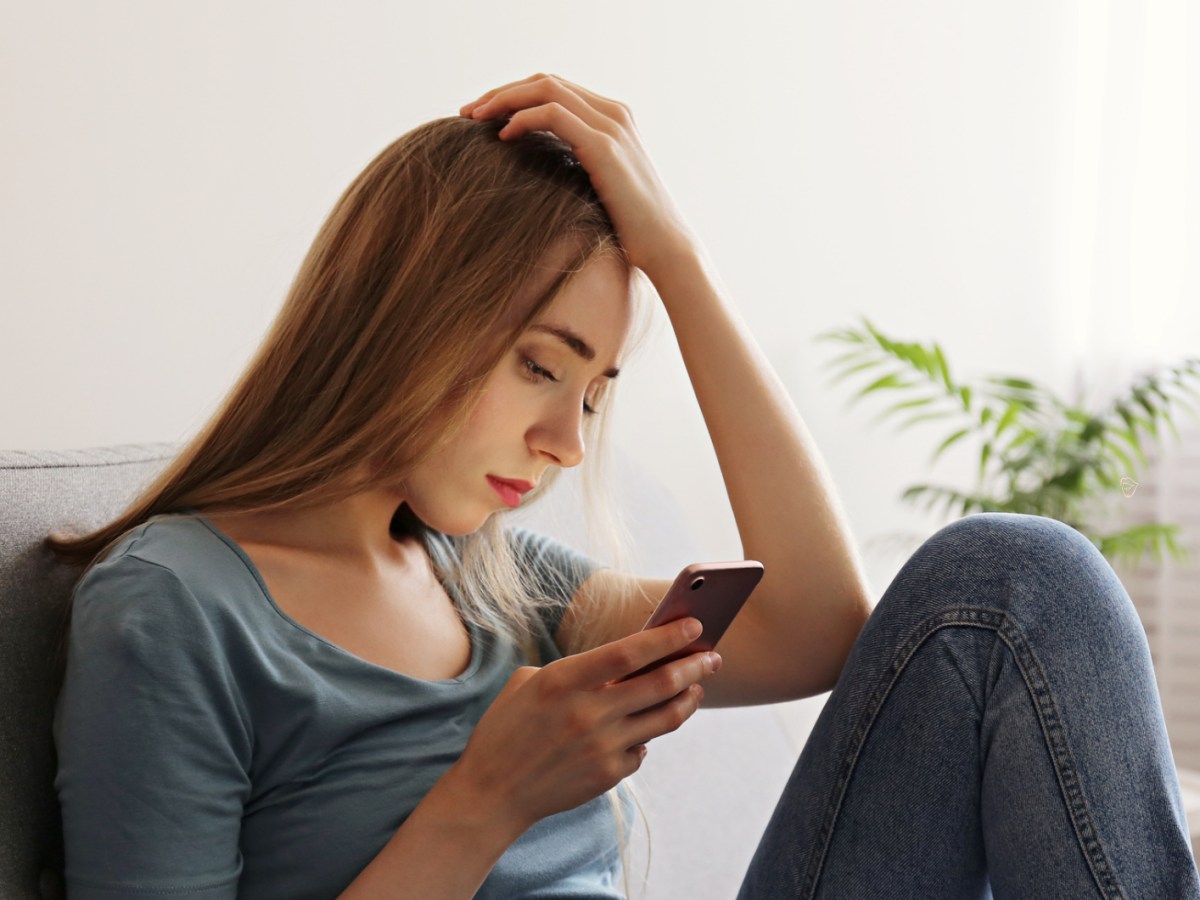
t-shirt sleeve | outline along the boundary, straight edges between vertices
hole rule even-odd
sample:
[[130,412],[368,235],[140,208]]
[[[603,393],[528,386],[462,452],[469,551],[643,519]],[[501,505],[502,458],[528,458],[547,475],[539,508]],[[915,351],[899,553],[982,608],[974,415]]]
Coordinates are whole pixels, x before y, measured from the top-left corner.
[[553,638],[571,600],[579,586],[594,572],[607,567],[572,547],[547,535],[517,526],[509,532],[519,559],[526,566],[538,590],[545,596],[561,600],[560,604],[540,610],[549,635]]
[[59,764],[54,785],[62,808],[67,894],[74,900],[184,895],[190,900],[229,900],[236,897],[242,861],[239,849],[240,821],[249,793],[253,736],[220,636],[220,622],[170,569],[128,554],[96,564],[77,585],[74,595],[64,682],[55,708],[54,737]]

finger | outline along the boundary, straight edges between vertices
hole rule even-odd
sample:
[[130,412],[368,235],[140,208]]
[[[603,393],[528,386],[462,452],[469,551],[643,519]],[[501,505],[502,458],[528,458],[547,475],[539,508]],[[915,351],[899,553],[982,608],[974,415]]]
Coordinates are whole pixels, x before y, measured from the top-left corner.
[[654,738],[676,730],[700,708],[703,698],[703,688],[698,684],[694,684],[658,706],[627,717],[618,738],[620,746],[644,745]]
[[617,718],[632,717],[661,706],[712,674],[713,669],[707,661],[708,651],[697,651],[656,667],[649,671],[604,687],[603,696],[609,715]]
[[558,136],[569,144],[575,156],[589,174],[594,177],[598,160],[596,154],[602,151],[597,140],[612,141],[611,137],[585,123],[575,113],[556,102],[545,105],[519,110],[512,115],[508,122],[497,134],[501,139],[512,140],[530,131],[548,131]]
[[675,651],[681,650],[694,640],[685,629],[689,623],[701,624],[696,618],[691,616],[641,631],[629,636],[559,660],[552,664],[568,670],[564,687],[569,690],[596,690],[648,665]]
[[460,108],[460,112],[464,115],[469,115],[473,108],[490,100],[498,93],[514,86],[529,83],[538,79],[547,77],[541,72],[527,78],[505,84],[486,92],[474,101],[467,104]]
[[593,106],[615,120],[620,120],[624,114],[632,117],[628,106],[618,101],[602,96],[560,76],[551,74],[547,76],[556,80],[568,87],[587,100]]
[[597,130],[611,132],[616,124],[592,107],[580,96],[564,86],[552,83],[536,82],[515,87],[501,92],[491,99],[474,107],[470,114],[473,119],[489,119],[510,117],[521,111],[555,103],[567,110]]
[[475,106],[470,112],[470,116],[477,119],[496,118],[512,115],[521,110],[528,109],[551,103],[558,103],[593,128],[611,135],[617,134],[622,124],[593,105],[573,89],[552,78],[545,78],[498,91],[492,98]]

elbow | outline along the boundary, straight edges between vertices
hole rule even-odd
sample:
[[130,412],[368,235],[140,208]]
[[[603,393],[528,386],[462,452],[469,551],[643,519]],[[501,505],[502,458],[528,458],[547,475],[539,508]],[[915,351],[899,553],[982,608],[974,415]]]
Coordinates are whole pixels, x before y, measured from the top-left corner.
[[858,638],[870,617],[874,608],[866,594],[860,594],[851,605],[850,622],[850,637],[849,644],[851,648]]
[[841,641],[837,643],[838,649],[833,656],[824,691],[832,691],[840,679],[850,655],[872,612],[872,607],[864,595],[851,604],[846,619],[846,624]]

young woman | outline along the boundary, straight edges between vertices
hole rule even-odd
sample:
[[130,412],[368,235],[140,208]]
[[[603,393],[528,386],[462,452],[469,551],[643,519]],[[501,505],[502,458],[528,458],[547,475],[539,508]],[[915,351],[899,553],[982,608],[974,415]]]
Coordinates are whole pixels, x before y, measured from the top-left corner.
[[[357,177],[326,221],[259,352],[211,422],[120,518],[90,535],[49,540],[62,557],[86,567],[74,591],[65,674],[54,723],[70,897],[186,896],[192,898],[625,896],[615,885],[630,817],[625,779],[639,768],[651,739],[679,727],[699,706],[752,705],[832,692],[747,870],[739,897],[1200,897],[1145,634],[1116,575],[1084,535],[1049,518],[1003,514],[972,515],[940,530],[911,557],[873,611],[831,484],[805,427],[650,163],[627,107],[555,76],[539,75],[504,86],[394,142]],[[548,537],[504,524],[505,511],[546,493],[560,471],[592,457],[634,329],[639,276],[649,278],[668,313],[716,451],[746,556],[764,562],[765,577],[712,656],[693,654],[623,683],[620,678],[687,645],[691,620],[638,630],[670,583],[606,568]]]

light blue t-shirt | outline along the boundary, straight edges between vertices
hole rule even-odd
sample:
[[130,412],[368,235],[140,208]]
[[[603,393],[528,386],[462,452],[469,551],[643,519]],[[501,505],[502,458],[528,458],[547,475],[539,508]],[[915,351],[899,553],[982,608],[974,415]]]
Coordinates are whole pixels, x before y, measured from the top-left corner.
[[[474,727],[516,668],[527,663],[517,647],[470,625],[472,653],[468,669],[457,678],[432,682],[410,677],[353,655],[292,620],[273,600],[245,551],[201,516],[182,514],[155,518],[129,534],[75,586],[66,671],[52,726],[59,760],[55,786],[62,807],[68,896],[75,900],[177,896],[193,900],[332,900],[375,858],[435,782],[460,756]],[[476,895],[480,898],[620,898],[621,867],[613,811],[606,795],[546,818],[525,832],[502,856]],[[557,569],[570,576],[570,594],[598,564],[569,547],[525,528],[508,531],[537,574]],[[562,610],[545,615],[538,646],[543,665],[561,656],[552,639]],[[632,797],[621,787],[627,836],[633,823]],[[448,536],[432,533],[449,548]]]

